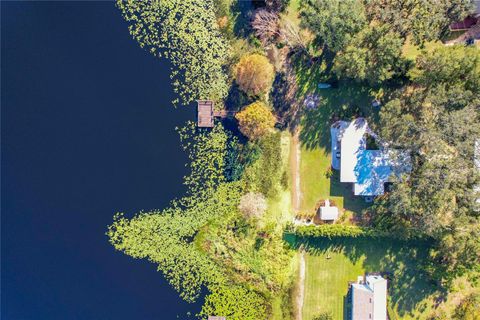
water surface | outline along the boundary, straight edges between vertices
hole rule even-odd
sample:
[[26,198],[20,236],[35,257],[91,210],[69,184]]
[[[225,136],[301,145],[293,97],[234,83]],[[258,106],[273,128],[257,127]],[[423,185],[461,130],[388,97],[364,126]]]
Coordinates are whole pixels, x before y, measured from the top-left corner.
[[151,264],[131,258],[113,250],[104,233],[116,210],[131,214],[142,209],[163,208],[172,198],[180,196],[184,190],[181,183],[187,158],[181,149],[174,127],[195,116],[192,108],[172,109],[170,102],[174,97],[168,76],[169,68],[167,62],[156,59],[140,48],[128,33],[126,23],[112,2],[1,2],[1,60],[2,200],[1,319],[169,319],[184,318],[187,311],[197,312],[199,307],[184,303]]

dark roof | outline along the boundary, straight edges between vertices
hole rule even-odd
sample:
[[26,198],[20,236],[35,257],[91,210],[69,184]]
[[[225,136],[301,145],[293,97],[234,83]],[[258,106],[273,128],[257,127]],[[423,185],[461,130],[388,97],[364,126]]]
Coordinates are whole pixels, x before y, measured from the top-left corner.
[[478,18],[472,17],[473,16],[469,16],[464,19],[464,20],[450,24],[450,30],[452,31],[456,31],[467,30],[478,23]]
[[197,123],[198,127],[213,127],[214,125],[213,108],[213,101],[203,100],[198,100],[197,103],[198,103],[197,112]]

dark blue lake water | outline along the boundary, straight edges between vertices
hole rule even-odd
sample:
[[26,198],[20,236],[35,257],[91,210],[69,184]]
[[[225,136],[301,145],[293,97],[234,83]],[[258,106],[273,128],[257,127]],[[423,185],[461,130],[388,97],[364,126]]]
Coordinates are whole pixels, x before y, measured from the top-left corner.
[[1,176],[1,241],[1,287],[1,319],[169,319],[184,318],[187,311],[198,312],[198,306],[184,303],[158,272],[153,264],[133,259],[113,249],[105,235],[106,228],[116,210],[131,214],[142,209],[163,208],[173,198],[183,194],[182,177],[186,172],[184,165],[187,159],[180,147],[175,127],[194,117],[193,108],[174,109],[170,103],[174,96],[170,85],[168,63],[155,58],[140,48],[128,33],[127,25],[112,2],[1,2]]

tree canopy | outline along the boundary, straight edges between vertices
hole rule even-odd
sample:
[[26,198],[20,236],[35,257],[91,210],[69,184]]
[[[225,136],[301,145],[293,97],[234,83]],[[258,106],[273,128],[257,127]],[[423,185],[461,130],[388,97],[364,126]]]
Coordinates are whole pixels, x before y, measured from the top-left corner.
[[363,28],[366,24],[366,20],[363,5],[360,0],[307,0],[301,2],[301,17],[302,26],[309,28],[316,36],[317,42],[325,46],[330,50],[336,52],[345,48],[350,42],[355,34]]
[[236,115],[236,118],[239,122],[239,127],[241,132],[247,137],[251,140],[256,140],[267,134],[273,127],[275,123],[275,119],[271,111],[264,103],[260,102],[255,102],[247,106],[244,110],[243,110]]
[[179,94],[182,103],[187,104],[197,99],[210,99],[218,101],[224,98],[228,91],[227,76],[224,67],[228,54],[228,44],[222,37],[217,24],[214,7],[212,0],[178,0],[126,1],[118,0],[117,4],[129,26],[129,31],[142,48],[147,48],[152,54],[165,57],[171,61],[173,65],[171,76],[174,89]]
[[453,22],[462,20],[473,8],[473,0],[443,0],[409,1],[387,0],[364,0],[367,14],[369,19],[389,26],[394,31],[398,33],[405,39],[409,34],[415,44],[422,44],[426,41],[437,40],[447,32],[449,25]]
[[267,93],[270,89],[274,78],[274,67],[265,56],[258,54],[248,54],[241,58],[235,69],[236,81],[242,91],[243,91],[249,95],[255,96],[263,93]]
[[249,192],[241,197],[239,206],[239,210],[243,213],[246,218],[257,218],[261,217],[267,208],[267,203],[265,197],[260,193]]
[[416,68],[412,76],[414,84],[384,106],[380,114],[381,136],[393,146],[410,151],[412,159],[412,171],[408,178],[405,177],[395,185],[393,192],[378,202],[376,224],[404,233],[423,233],[437,240],[437,250],[431,254],[439,267],[445,271],[438,276],[451,278],[469,271],[477,272],[480,265],[480,227],[476,201],[479,196],[474,187],[480,182],[479,174],[474,165],[474,145],[480,134],[480,87],[474,85],[480,77],[480,52],[474,48],[466,48],[462,46],[442,48],[425,54],[418,59]]
[[375,85],[392,78],[401,65],[401,52],[403,41],[399,36],[392,32],[388,26],[384,25],[382,26],[370,26],[362,30],[354,37],[351,44],[347,46],[344,52],[339,53],[335,59],[334,70],[338,77],[354,79],[358,81],[367,81],[371,84]]

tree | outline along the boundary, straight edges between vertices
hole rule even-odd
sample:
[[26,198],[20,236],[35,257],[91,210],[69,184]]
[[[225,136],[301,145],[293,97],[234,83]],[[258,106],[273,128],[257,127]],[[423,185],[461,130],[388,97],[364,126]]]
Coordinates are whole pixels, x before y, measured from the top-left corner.
[[480,293],[473,293],[464,299],[457,307],[454,314],[453,319],[458,320],[480,320]]
[[[228,93],[227,75],[223,68],[228,55],[228,47],[227,43],[220,33],[216,20],[213,0],[198,0],[126,1],[118,0],[117,5],[121,10],[125,20],[130,23],[129,30],[134,39],[139,43],[142,48],[147,48],[152,54],[169,59],[173,66],[171,75],[174,89],[180,96],[182,103],[187,104],[197,99],[203,99],[222,100]],[[173,103],[179,103],[176,99]]]
[[[410,150],[412,170],[407,177],[402,177],[394,186],[394,190],[377,202],[374,222],[377,227],[393,230],[403,234],[424,234],[436,241],[431,253],[432,263],[432,275],[448,283],[457,276],[479,271],[480,262],[480,222],[475,200],[480,196],[474,187],[480,183],[480,176],[473,163],[475,141],[480,135],[480,87],[476,84],[480,75],[480,52],[461,46],[440,48],[422,55],[417,61],[417,65],[412,74],[413,86],[401,92],[398,97],[385,104],[380,113],[381,136],[392,147]],[[467,51],[460,55],[459,50]]]
[[394,31],[398,33],[405,39],[410,34],[414,43],[418,45],[428,41],[437,40],[448,32],[449,25],[453,22],[462,20],[473,7],[473,1],[469,0],[445,0],[409,1],[387,0],[364,0],[367,13],[369,20],[388,25]]
[[355,36],[351,44],[346,48],[344,52],[339,53],[335,59],[334,70],[338,77],[343,78],[349,78],[361,81],[367,80],[372,85],[378,84],[393,77],[401,65],[401,57],[403,40],[396,34],[391,31],[387,25],[382,26],[370,26],[364,29]]
[[240,200],[239,209],[247,219],[254,218],[260,218],[267,209],[267,203],[265,197],[260,193],[250,192],[242,196]]
[[300,13],[302,26],[310,29],[316,36],[317,42],[325,46],[333,52],[337,52],[345,48],[350,42],[355,34],[365,26],[366,22],[363,4],[358,0],[307,0],[301,2],[301,11]]
[[470,91],[480,92],[480,79],[477,74],[480,74],[480,55],[477,48],[472,47],[457,46],[443,47],[443,46],[426,55],[420,55],[417,59],[415,68],[410,71],[410,76],[412,80],[424,86],[430,87],[435,86],[441,83],[451,87],[458,85],[463,86]]
[[279,34],[279,17],[277,13],[273,12],[267,10],[262,8],[255,11],[252,21],[252,27],[255,32],[256,36],[261,40],[264,45],[274,41]]
[[265,56],[258,54],[250,54],[242,57],[237,65],[235,69],[236,81],[242,91],[252,96],[256,96],[269,91],[274,77],[274,68]]
[[270,132],[273,127],[275,123],[275,119],[272,113],[268,107],[264,103],[260,102],[255,102],[247,106],[244,110],[243,110],[236,115],[236,118],[239,122],[239,127],[241,132],[247,137],[251,140],[256,140]]

